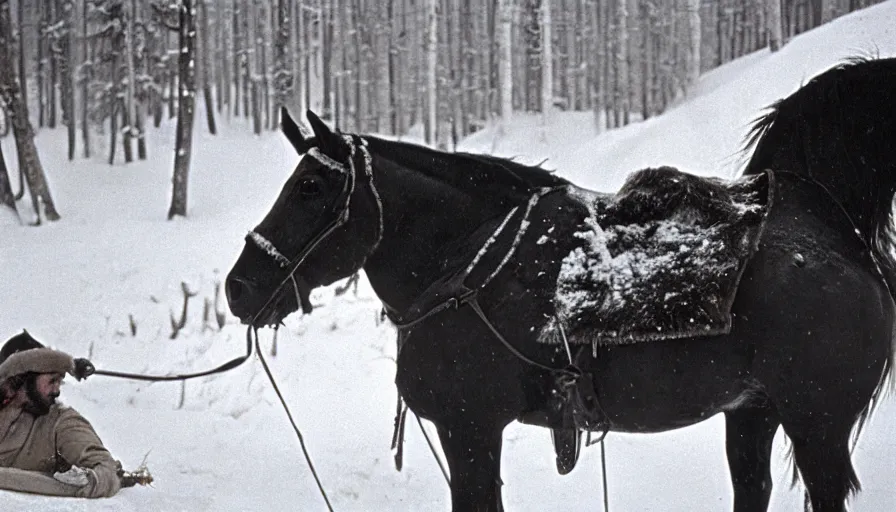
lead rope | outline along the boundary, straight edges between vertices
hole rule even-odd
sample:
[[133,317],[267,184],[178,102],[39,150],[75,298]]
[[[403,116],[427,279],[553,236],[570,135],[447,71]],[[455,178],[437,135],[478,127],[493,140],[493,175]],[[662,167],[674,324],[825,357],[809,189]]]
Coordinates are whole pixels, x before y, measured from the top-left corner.
[[450,486],[450,478],[448,472],[444,466],[442,461],[437,453],[434,445],[426,431],[419,416],[415,412],[415,417],[417,422],[433,456],[438,464],[441,471],[446,482]]
[[[281,393],[265,359],[259,343],[257,328],[254,328],[256,353],[279,400],[296,434],[302,451],[307,464],[317,485],[318,489],[326,504],[328,511],[333,512],[333,508],[326,492],[323,487],[305,444],[303,436],[295,421],[287,404]],[[248,330],[253,331],[252,326]]]

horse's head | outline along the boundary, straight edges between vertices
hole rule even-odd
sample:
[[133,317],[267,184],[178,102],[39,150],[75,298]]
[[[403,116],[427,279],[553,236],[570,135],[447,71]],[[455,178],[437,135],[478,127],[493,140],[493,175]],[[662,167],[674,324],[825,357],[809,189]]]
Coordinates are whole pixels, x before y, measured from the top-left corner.
[[244,322],[257,326],[276,324],[301,306],[305,313],[312,311],[309,296],[311,290],[348,276],[360,269],[382,235],[381,206],[373,181],[370,155],[362,138],[332,131],[311,111],[306,115],[315,135],[306,138],[284,108],[281,123],[283,133],[303,158],[286,182],[271,209],[258,226],[247,235],[243,250],[226,279],[226,294],[231,311]]

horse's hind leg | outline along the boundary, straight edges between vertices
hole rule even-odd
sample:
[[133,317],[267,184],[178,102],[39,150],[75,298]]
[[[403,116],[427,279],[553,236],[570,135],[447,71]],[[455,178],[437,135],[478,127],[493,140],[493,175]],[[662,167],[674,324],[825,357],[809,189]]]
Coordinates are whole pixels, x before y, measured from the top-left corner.
[[859,490],[859,483],[851,462],[848,444],[849,440],[849,428],[836,433],[814,428],[807,433],[788,431],[788,426],[785,422],[784,429],[791,438],[796,464],[806,488],[812,512],[846,512],[845,502],[850,493]]
[[452,512],[502,512],[500,465],[503,427],[482,427],[466,424],[459,426],[448,426],[438,425],[439,437],[450,469]]
[[769,406],[734,410],[725,412],[726,426],[726,451],[734,492],[734,512],[763,512],[767,510],[772,488],[772,480],[769,461],[774,437],[779,423],[773,410]]

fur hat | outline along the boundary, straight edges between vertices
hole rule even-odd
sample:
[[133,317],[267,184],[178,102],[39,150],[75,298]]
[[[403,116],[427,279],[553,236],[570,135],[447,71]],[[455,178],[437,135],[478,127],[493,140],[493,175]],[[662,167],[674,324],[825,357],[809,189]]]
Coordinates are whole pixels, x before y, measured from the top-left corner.
[[31,336],[27,331],[23,330],[23,332],[12,337],[0,349],[0,383],[13,376],[29,372],[40,373],[73,373],[75,368],[74,361],[71,356],[63,352],[47,348]]

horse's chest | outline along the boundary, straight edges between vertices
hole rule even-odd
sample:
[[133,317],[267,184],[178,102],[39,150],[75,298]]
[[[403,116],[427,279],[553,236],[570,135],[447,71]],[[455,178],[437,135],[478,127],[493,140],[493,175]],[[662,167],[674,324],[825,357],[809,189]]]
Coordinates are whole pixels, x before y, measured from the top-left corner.
[[434,328],[417,329],[404,339],[397,360],[396,384],[399,392],[410,408],[418,414],[434,421],[463,416],[475,415],[480,411],[493,415],[506,413],[510,419],[526,403],[521,384],[518,364],[508,364],[507,354],[501,351],[503,346],[479,332],[477,320],[470,311],[462,310],[449,313],[458,317],[456,322],[441,325],[436,319]]

